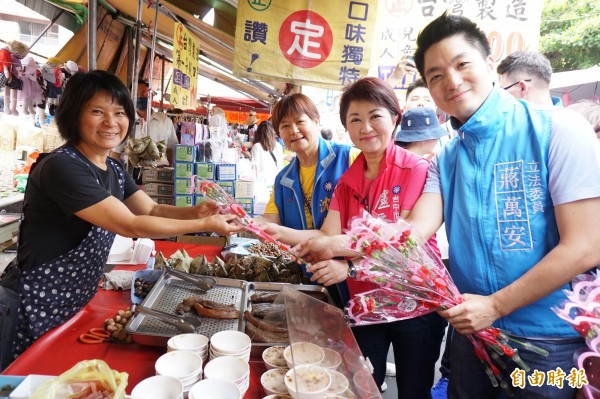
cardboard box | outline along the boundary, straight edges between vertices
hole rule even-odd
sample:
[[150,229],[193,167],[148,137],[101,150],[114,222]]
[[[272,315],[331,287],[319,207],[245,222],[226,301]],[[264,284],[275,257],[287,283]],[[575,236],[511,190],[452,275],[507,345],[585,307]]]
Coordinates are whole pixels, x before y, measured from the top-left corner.
[[253,181],[249,181],[237,180],[235,183],[235,190],[236,196],[250,198],[254,198],[255,182]]
[[[236,202],[251,216],[253,216],[254,206],[254,198],[235,197]],[[237,188],[236,191],[237,193]]]
[[142,186],[142,189],[150,196],[174,196],[174,185],[167,183],[147,183]]
[[230,196],[234,197],[235,195],[235,182],[233,181],[216,181],[216,183],[224,189]]
[[174,152],[174,156],[175,162],[194,162],[196,158],[196,146],[184,145],[175,145]]
[[193,195],[195,188],[195,180],[192,178],[175,178],[175,186],[174,195]]
[[192,195],[175,195],[174,199],[175,203],[175,206],[182,207],[187,207],[194,206],[194,196]]
[[158,168],[144,167],[142,174],[142,183],[153,182],[168,182],[172,183],[174,180],[174,168]]
[[204,245],[208,245],[222,247],[229,244],[229,236],[211,236],[189,235],[181,235],[177,236],[177,242]]
[[222,181],[235,181],[237,177],[236,174],[236,164],[217,164],[216,167],[215,180]]
[[189,178],[193,176],[194,174],[194,163],[182,162],[176,162],[174,167],[175,169],[175,178]]
[[150,198],[159,204],[171,205],[175,205],[175,198],[171,196],[150,196]]
[[214,180],[215,176],[215,168],[213,163],[203,162],[197,162],[194,167],[195,171],[195,175],[202,178],[210,180]]

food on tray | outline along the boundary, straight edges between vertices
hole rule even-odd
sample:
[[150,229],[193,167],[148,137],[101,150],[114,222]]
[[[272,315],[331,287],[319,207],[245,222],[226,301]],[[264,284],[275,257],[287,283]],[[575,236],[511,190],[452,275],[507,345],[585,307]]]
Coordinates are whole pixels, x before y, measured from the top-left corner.
[[231,304],[228,305],[219,303],[196,296],[183,298],[183,301],[177,305],[176,310],[177,314],[182,314],[191,311],[192,306],[198,314],[204,317],[219,319],[236,319],[240,317],[240,311],[236,309],[235,305]]
[[204,317],[219,319],[236,319],[240,317],[240,312],[236,309],[234,305],[226,305],[218,303],[208,300],[204,300],[194,304],[194,308],[198,314]]
[[148,294],[151,290],[156,282],[157,281],[146,281],[141,278],[137,278],[134,282],[134,295],[142,299],[144,299]]
[[263,256],[276,258],[282,256],[289,258],[289,255],[285,254],[276,244],[269,242],[264,242],[262,243],[258,243],[253,245],[248,248],[248,252],[256,254],[260,256]]
[[271,303],[275,301],[279,293],[280,292],[269,292],[267,293],[256,293],[252,295],[250,299],[252,303]]
[[284,343],[289,341],[289,336],[287,332],[283,333],[279,333],[266,330],[260,328],[250,323],[246,323],[246,334],[251,337],[253,342],[268,343]]
[[271,332],[280,333],[287,333],[287,327],[283,326],[260,319],[254,317],[247,309],[244,313],[247,321],[260,329],[263,329]]
[[263,319],[268,315],[268,319],[272,321],[282,321],[286,319],[285,308],[283,304],[264,303],[252,304],[252,316]]

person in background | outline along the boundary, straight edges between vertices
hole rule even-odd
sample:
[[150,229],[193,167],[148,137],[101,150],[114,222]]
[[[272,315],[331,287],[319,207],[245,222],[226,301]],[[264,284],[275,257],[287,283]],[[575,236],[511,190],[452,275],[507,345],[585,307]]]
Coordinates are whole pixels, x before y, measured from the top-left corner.
[[[352,262],[333,258],[341,256],[356,256],[353,252],[345,249],[346,235],[341,234],[352,219],[366,209],[373,215],[394,222],[409,215],[414,204],[421,193],[426,179],[429,162],[424,158],[396,146],[393,141],[393,134],[403,115],[393,89],[385,82],[377,78],[364,78],[344,88],[340,102],[340,119],[355,145],[362,152],[349,169],[341,177],[335,189],[328,214],[320,230],[294,232],[283,228],[279,228],[279,236],[302,241],[295,249],[313,263],[306,269],[313,274],[311,280],[327,286],[346,283],[349,289],[349,298],[356,294],[366,292],[376,288],[374,284],[362,282],[354,278]],[[386,360],[391,343],[394,353],[398,399],[430,398],[430,390],[434,380],[435,364],[438,358],[446,323],[436,312],[425,316],[390,323],[353,327],[352,331],[364,356],[368,357],[374,368],[373,376],[378,387],[383,385],[386,372]],[[434,236],[428,241],[433,250],[439,254]]]
[[[143,80],[138,80],[138,97],[136,103],[137,117],[135,123],[135,132],[133,138],[151,137],[154,142],[164,141],[167,148],[165,154],[161,159],[157,161],[157,166],[169,166],[174,164],[174,149],[178,142],[177,136],[173,122],[166,114],[152,111],[148,122],[147,108],[149,99],[149,91],[147,82]],[[112,150],[111,156],[116,159],[120,160],[125,148],[125,141]],[[147,129],[144,128],[147,123]]]
[[437,116],[434,109],[429,107],[417,107],[405,111],[402,117],[401,127],[396,137],[395,144],[411,152],[430,160],[435,154],[435,150],[438,145],[439,138],[447,135],[446,130],[440,126]]
[[549,60],[540,53],[531,51],[517,51],[510,54],[500,62],[497,68],[500,86],[516,98],[529,101],[538,106],[543,107],[562,106],[561,98],[550,96],[549,86],[552,74],[552,68]]
[[74,74],[66,88],[56,114],[58,129],[66,144],[51,153],[41,156],[31,169],[25,194],[16,261],[8,266],[0,280],[0,331],[0,369],[4,368],[48,330],[64,323],[90,301],[96,292],[115,234],[127,237],[171,237],[178,234],[205,231],[226,235],[240,231],[242,227],[233,224],[235,217],[230,215],[218,215],[220,209],[214,201],[205,201],[194,207],[179,207],[156,204],[146,193],[139,189],[124,169],[122,164],[108,156],[112,148],[125,139],[134,129],[135,109],[127,89],[117,77],[103,70]]
[[18,116],[17,105],[19,89],[11,88],[15,79],[19,79],[19,75],[21,68],[21,61],[29,52],[29,47],[20,41],[13,40],[7,43],[5,47],[0,50],[0,90],[4,89],[4,113],[8,115],[13,115]]
[[253,145],[250,153],[252,164],[255,170],[256,182],[257,187],[266,187],[271,188],[279,171],[283,168],[283,149],[276,139],[276,133],[272,126],[270,121],[265,121],[260,123],[256,131]]
[[323,127],[320,131],[322,138],[328,141],[332,140],[333,136],[333,133],[331,129],[327,127]]
[[[526,101],[518,101],[505,91],[494,86],[494,62],[486,35],[475,23],[464,17],[445,12],[425,27],[417,37],[416,65],[439,109],[451,115],[452,125],[459,133],[431,162],[424,191],[408,218],[415,230],[426,237],[434,233],[445,219],[450,248],[449,270],[465,301],[440,313],[454,326],[448,398],[473,399],[495,398],[503,388],[493,386],[466,335],[494,325],[548,351],[548,358],[525,350],[518,352],[530,369],[545,372],[561,369],[568,373],[573,366],[573,353],[586,346],[582,338],[550,309],[559,306],[573,278],[600,263],[600,235],[596,233],[600,222],[600,154],[592,129],[582,116],[561,108],[538,108]],[[575,388],[550,384],[527,385],[512,390],[516,398],[536,398],[571,399]],[[518,366],[507,360],[507,369],[501,370],[502,378],[510,384],[511,374]]]
[[567,107],[568,109],[576,112],[584,116],[589,122],[594,130],[598,140],[600,141],[600,103],[592,100],[581,100]]

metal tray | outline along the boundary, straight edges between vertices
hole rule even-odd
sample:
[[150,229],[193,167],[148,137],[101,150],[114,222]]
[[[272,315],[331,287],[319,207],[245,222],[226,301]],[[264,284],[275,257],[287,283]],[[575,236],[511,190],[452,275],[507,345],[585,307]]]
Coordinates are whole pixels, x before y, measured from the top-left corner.
[[[212,301],[224,304],[233,304],[240,312],[240,317],[236,319],[216,319],[199,317],[202,321],[201,327],[196,328],[196,332],[209,338],[216,332],[227,330],[245,331],[245,320],[243,316],[248,300],[248,282],[241,280],[219,278],[215,277],[216,283],[213,288],[204,293],[191,283],[163,273],[143,302],[143,306],[175,315],[176,306],[186,298],[192,296],[199,296]],[[155,346],[166,346],[169,338],[180,333],[175,327],[143,314],[137,314],[132,317],[125,327],[125,331],[132,336],[133,341],[140,344]]]
[[[335,306],[331,297],[325,287],[319,285],[301,284],[295,284],[272,282],[248,282],[247,293],[247,301],[245,305],[247,310],[251,311],[252,309],[251,296],[256,293],[267,293],[277,291],[281,291],[285,285],[301,292],[318,292],[324,294],[328,304]],[[251,353],[251,358],[260,358],[265,349],[272,346],[287,346],[289,342],[275,343],[264,343],[252,342]]]

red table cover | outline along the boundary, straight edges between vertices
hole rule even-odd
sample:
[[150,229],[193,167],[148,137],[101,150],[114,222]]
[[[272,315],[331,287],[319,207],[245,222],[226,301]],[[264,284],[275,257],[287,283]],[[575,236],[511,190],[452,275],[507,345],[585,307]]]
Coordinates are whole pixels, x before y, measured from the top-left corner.
[[[60,375],[82,360],[103,359],[113,370],[129,373],[127,391],[128,393],[142,380],[155,374],[154,363],[160,356],[166,352],[166,348],[140,345],[135,343],[129,344],[108,343],[96,344],[83,344],[78,341],[79,336],[95,327],[103,327],[105,319],[113,317],[118,310],[130,308],[130,291],[110,291],[99,289],[94,299],[66,323],[49,331],[38,340],[1,373],[5,375],[27,375],[31,374]],[[192,258],[204,253],[210,259],[219,253],[220,247],[164,241],[156,241],[156,249],[168,257],[178,249],[185,249]],[[251,359],[250,364],[251,374],[249,387],[244,399],[259,399],[266,396],[260,383],[260,376],[266,370],[261,359]],[[136,270],[143,269],[146,265],[120,266],[117,269]]]

